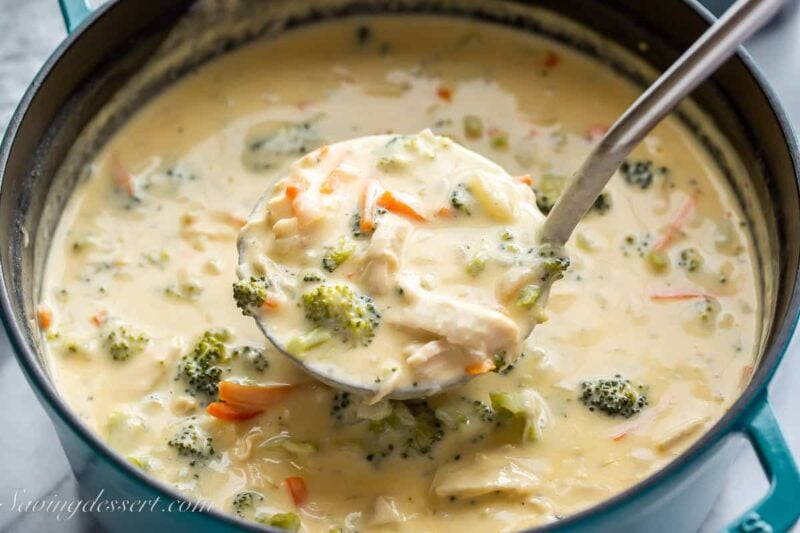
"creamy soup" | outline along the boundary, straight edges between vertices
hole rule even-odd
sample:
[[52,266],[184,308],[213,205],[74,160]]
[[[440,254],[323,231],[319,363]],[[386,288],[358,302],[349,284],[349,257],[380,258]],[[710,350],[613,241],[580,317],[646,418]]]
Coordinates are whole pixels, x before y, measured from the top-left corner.
[[295,162],[259,203],[240,234],[240,281],[234,285],[234,299],[245,314],[253,316],[288,352],[325,377],[357,385],[356,392],[374,391],[370,404],[391,394],[418,397],[441,391],[444,386],[515,363],[522,352],[521,341],[543,317],[549,286],[570,264],[560,248],[538,242],[542,216],[538,209],[530,175],[512,177],[491,161],[454,143],[451,139],[426,130],[417,135],[377,135],[324,146]]
[[[750,376],[758,338],[757,268],[743,215],[715,162],[677,119],[667,119],[632,153],[566,245],[569,265],[538,309],[534,282],[524,279],[502,295],[488,291],[533,245],[532,228],[553,205],[566,179],[639,91],[606,67],[547,40],[494,26],[445,18],[387,17],[319,24],[241,48],[198,69],[143,107],[97,154],[64,211],[49,257],[39,316],[56,384],[76,413],[126,459],[156,478],[244,519],[301,531],[501,531],[552,522],[602,501],[652,474],[679,454],[725,413]],[[290,162],[308,153],[332,155],[339,141],[370,135],[384,144],[402,143],[374,161],[384,189],[399,193],[354,233],[358,202],[340,208],[337,226],[298,254],[291,240],[294,222],[285,222],[285,271],[268,287],[264,257],[238,265],[237,234],[259,235],[257,199],[280,201],[286,194]],[[487,360],[466,385],[419,401],[367,400],[317,383],[272,349],[251,317],[265,319],[276,336],[316,362],[335,357],[380,380],[391,379],[393,357],[406,385],[417,373],[407,368],[409,356],[434,341],[455,346],[458,372]],[[517,217],[494,217],[492,197],[499,191],[433,172],[428,181],[415,174],[415,190],[402,189],[400,174],[414,154],[413,139],[454,150],[457,142],[502,166],[495,177],[512,191]],[[353,330],[310,319],[301,294],[338,282],[371,299],[379,315],[366,342],[353,342]],[[428,316],[435,303],[414,308],[393,265],[409,265],[417,299],[442,294],[473,302],[476,330],[448,335],[434,324],[457,323],[459,316]],[[471,356],[463,338],[482,335],[494,314],[507,319],[525,336],[528,321],[541,322],[516,354],[501,355],[514,343],[479,343]],[[407,233],[403,247],[387,244],[396,261],[367,268],[379,256],[381,229]],[[405,327],[380,308],[413,311]],[[358,196],[341,174],[332,189]],[[406,201],[400,193],[431,192]]]

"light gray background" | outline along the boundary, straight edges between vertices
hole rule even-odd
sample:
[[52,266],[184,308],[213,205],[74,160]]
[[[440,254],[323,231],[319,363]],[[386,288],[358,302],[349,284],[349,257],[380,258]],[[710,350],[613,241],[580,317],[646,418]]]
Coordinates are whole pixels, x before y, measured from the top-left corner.
[[[55,529],[72,532],[100,530],[90,516],[80,515],[67,522],[57,522],[50,513],[22,514],[11,509],[15,493],[18,500],[59,498],[66,499],[75,498],[75,482],[50,422],[31,391],[13,357],[4,332],[0,331],[0,473],[0,532],[31,532]],[[4,130],[16,104],[39,67],[65,36],[56,0],[0,0],[0,133]],[[783,101],[794,124],[800,124],[800,11],[785,17],[751,40],[748,47]],[[743,445],[741,455],[733,466],[730,477],[703,530],[716,531],[765,493],[767,484],[751,449]],[[784,432],[796,456],[800,456],[800,402],[797,391],[800,375],[800,341],[796,336],[771,388],[771,398]]]

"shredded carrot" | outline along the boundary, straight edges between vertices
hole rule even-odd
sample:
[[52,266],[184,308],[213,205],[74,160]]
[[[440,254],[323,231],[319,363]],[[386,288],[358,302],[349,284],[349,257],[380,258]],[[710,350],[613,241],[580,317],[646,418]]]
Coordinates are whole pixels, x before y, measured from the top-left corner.
[[40,306],[37,311],[37,319],[40,327],[45,330],[49,329],[53,322],[53,314],[52,310],[45,306]]
[[548,51],[545,57],[543,64],[545,68],[550,68],[554,67],[560,63],[561,59],[560,55],[553,51]]
[[687,292],[683,293],[655,293],[650,295],[650,299],[654,301],[679,301],[695,299],[712,298],[716,298],[716,296],[710,293],[694,292]]
[[297,198],[301,192],[301,188],[296,185],[290,185],[292,184],[286,186],[285,193],[286,197],[293,201]]
[[98,327],[104,324],[108,317],[108,313],[106,310],[102,310],[93,315],[90,319],[91,323]]
[[369,179],[362,190],[361,199],[360,228],[362,233],[369,233],[373,231],[375,223],[375,211],[377,196],[380,191],[380,187],[377,181]]
[[442,100],[447,102],[451,102],[452,100],[452,92],[449,88],[440,87],[437,91],[437,96]]
[[524,174],[526,175],[515,176],[513,179],[518,182],[527,185],[532,185],[532,179],[530,175],[528,174]]
[[677,237],[681,230],[688,220],[693,212],[696,205],[696,201],[694,197],[690,197],[680,208],[673,219],[669,224],[664,234],[658,242],[652,247],[656,251],[662,251],[670,245],[673,240]]
[[623,439],[623,438],[627,436],[627,430],[624,430],[612,436],[612,440],[614,441],[618,441]]
[[404,216],[412,220],[419,221],[426,221],[425,217],[419,213],[419,211],[412,206],[410,201],[402,199],[397,195],[389,191],[385,191],[377,198],[377,205],[399,215]]
[[213,417],[221,420],[232,421],[239,421],[251,419],[263,413],[263,410],[257,410],[245,408],[232,404],[224,402],[213,402],[207,406],[206,412]]
[[281,400],[294,389],[294,385],[282,384],[258,385],[251,385],[227,381],[222,381],[219,385],[219,399],[240,409],[253,411],[260,410],[265,410]]
[[305,481],[302,477],[292,476],[284,479],[295,506],[301,506],[308,500],[308,490]]
[[326,178],[324,179],[319,188],[320,192],[324,194],[331,194],[337,188],[339,184],[339,180],[341,172],[335,169],[330,172]]
[[592,140],[597,140],[601,138],[605,135],[609,128],[605,125],[599,124],[593,124],[587,128],[586,133],[587,139]]
[[267,297],[262,305],[263,308],[270,311],[276,311],[280,306],[280,301],[273,298]]
[[494,363],[492,360],[487,358],[482,361],[477,363],[473,363],[467,366],[465,370],[470,375],[475,376],[479,375],[484,374],[493,370],[496,368]]
[[448,206],[446,206],[438,209],[435,214],[435,218],[451,218],[456,215],[454,209]]

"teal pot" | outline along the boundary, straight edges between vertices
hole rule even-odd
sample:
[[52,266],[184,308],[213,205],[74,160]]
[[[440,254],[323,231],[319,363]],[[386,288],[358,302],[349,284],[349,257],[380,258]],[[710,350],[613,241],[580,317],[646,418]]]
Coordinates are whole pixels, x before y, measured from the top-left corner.
[[[198,510],[175,490],[150,478],[116,454],[73,414],[50,380],[32,321],[45,257],[54,228],[70,189],[53,181],[75,140],[98,112],[150,57],[188,8],[189,0],[112,0],[93,13],[79,0],[61,0],[70,35],[38,73],[12,119],[0,150],[0,264],[2,268],[2,316],[20,365],[53,421],[87,502],[101,494],[102,501],[151,499],[153,509],[130,513],[99,504],[91,508],[99,521],[113,531],[193,531],[264,530],[215,510]],[[783,110],[748,56],[742,51],[693,94],[694,100],[727,136],[747,168],[745,182],[730,178],[753,228],[764,278],[761,286],[766,312],[762,356],[750,384],[726,415],[704,436],[664,469],[606,502],[535,531],[573,531],[680,532],[697,530],[723,485],[742,436],[752,442],[771,485],[765,497],[730,525],[729,531],[767,532],[788,530],[800,515],[800,476],[769,405],[766,388],[787,348],[798,318],[800,245],[800,191],[798,187],[798,147]],[[277,23],[268,21],[239,35],[197,40],[205,43],[141,89],[138,105],[199,64],[253,38],[328,18],[389,11],[430,12],[457,17],[471,17],[545,34],[597,57],[604,49],[573,35],[549,29],[529,12],[533,3],[595,30],[660,70],[667,66],[707,28],[712,18],[693,0],[636,1],[542,0],[538,2],[469,0],[319,1],[310,9]],[[97,133],[98,147],[137,106],[118,109]],[[284,4],[294,9],[300,2],[262,0],[261,6]],[[712,154],[724,160],[709,138],[700,136]],[[601,56],[622,72],[637,78],[624,65]],[[645,52],[638,50],[641,42],[650,43]]]

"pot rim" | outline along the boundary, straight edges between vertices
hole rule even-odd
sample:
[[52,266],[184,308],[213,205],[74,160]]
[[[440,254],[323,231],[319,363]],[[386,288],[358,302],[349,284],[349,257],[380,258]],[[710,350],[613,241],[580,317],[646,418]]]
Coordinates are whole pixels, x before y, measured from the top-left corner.
[[[765,349],[759,365],[746,388],[721,418],[692,445],[658,471],[614,496],[556,522],[525,530],[532,532],[550,532],[572,527],[591,519],[601,518],[636,502],[671,478],[679,475],[693,465],[705,451],[719,444],[732,433],[739,432],[756,404],[762,400],[768,384],[786,353],[800,319],[800,275],[792,287],[788,305],[789,313],[778,330],[773,333],[773,342]],[[37,349],[27,343],[21,327],[14,319],[13,307],[6,285],[6,272],[0,268],[0,317],[13,349],[14,355],[39,399],[48,409],[49,417],[55,415],[92,450],[122,473],[147,488],[153,489],[158,497],[181,502],[196,502],[158,479],[146,474],[131,464],[100,439],[98,435],[83,423],[60,395],[38,360]],[[112,0],[96,10],[83,25],[61,42],[40,69],[26,91],[10,120],[0,147],[0,196],[10,152],[21,124],[26,118],[31,103],[52,70],[77,40],[102,20],[105,13],[122,4],[122,0]],[[797,136],[781,103],[760,69],[746,50],[741,46],[733,57],[741,62],[760,90],[780,129],[791,158],[798,195],[800,197],[800,154]],[[229,526],[254,531],[269,529],[212,507],[200,511]],[[716,18],[697,0],[679,0],[706,24],[711,24]]]

